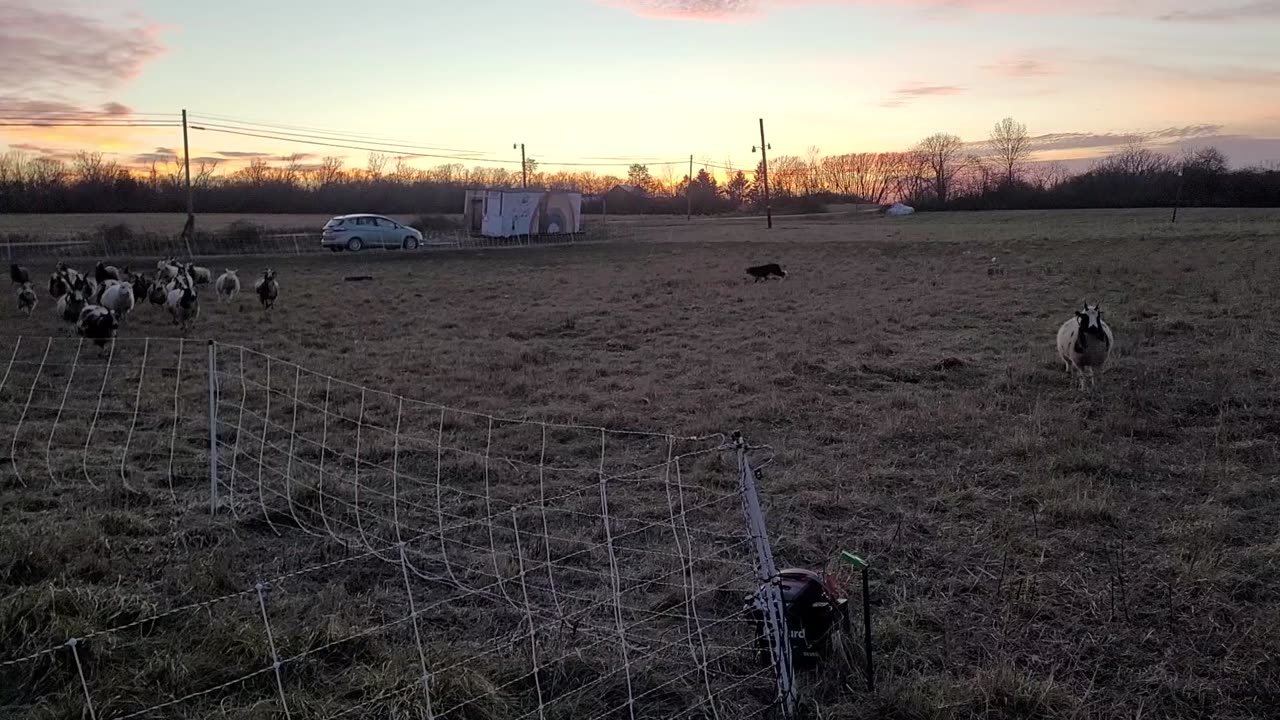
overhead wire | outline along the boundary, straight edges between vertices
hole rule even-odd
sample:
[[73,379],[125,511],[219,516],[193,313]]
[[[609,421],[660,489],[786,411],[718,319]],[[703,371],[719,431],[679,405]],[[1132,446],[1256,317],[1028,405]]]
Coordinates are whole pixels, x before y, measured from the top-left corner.
[[[359,145],[345,142],[333,142],[320,136],[309,137],[303,136],[291,137],[277,133],[257,132],[241,129],[235,129],[211,123],[189,124],[190,129],[263,139],[269,139],[325,147],[392,154],[402,157],[413,157],[456,160],[486,163],[496,163],[521,165],[521,160],[411,151],[401,151],[389,145],[379,147],[377,143]],[[593,162],[561,161],[537,159],[536,163],[543,166],[618,167],[633,164],[625,162]],[[649,162],[648,165],[680,165],[687,161],[671,161]]]
[[468,149],[413,142],[403,139],[338,130],[294,125],[265,123],[203,113],[190,113],[188,119],[195,119],[204,125],[216,125],[235,129],[303,136],[339,141],[368,142],[375,144],[397,146],[413,149],[472,155],[482,155],[493,154],[489,151]]
[[[405,140],[329,128],[245,120],[226,115],[192,112],[188,117],[204,119],[199,124],[208,128],[232,129],[244,132],[270,133],[308,139],[335,142],[365,143],[393,148],[404,148],[423,152],[423,156],[434,157],[432,153],[441,152],[456,155],[492,155],[492,151],[485,151],[411,142]],[[571,161],[554,161],[538,159],[539,164],[561,166],[590,166],[615,167],[638,163],[661,165],[681,165],[687,160],[664,160],[656,156],[588,156]],[[518,160],[494,159],[490,161],[519,164]],[[587,162],[583,161],[618,161],[614,162]]]

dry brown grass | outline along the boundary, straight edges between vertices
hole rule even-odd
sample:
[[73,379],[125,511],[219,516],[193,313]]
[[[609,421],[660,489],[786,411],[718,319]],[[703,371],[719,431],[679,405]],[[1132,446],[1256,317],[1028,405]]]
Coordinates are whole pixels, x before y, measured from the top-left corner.
[[[762,483],[776,556],[782,564],[821,567],[843,548],[873,561],[880,685],[874,695],[825,687],[807,707],[824,718],[1273,717],[1280,709],[1280,544],[1276,539],[1279,426],[1276,213],[1204,212],[1169,228],[1158,213],[975,214],[841,223],[782,221],[772,242],[750,224],[658,225],[654,243],[426,255],[328,256],[274,261],[283,289],[278,313],[264,321],[244,296],[236,309],[207,306],[198,334],[245,345],[369,386],[482,411],[689,434],[738,429],[779,452]],[[168,606],[170,593],[208,596],[240,587],[260,569],[305,567],[333,557],[323,544],[272,545],[258,524],[171,523],[168,509],[118,496],[96,508],[93,493],[22,491],[5,483],[0,540],[0,660],[49,641]],[[1055,327],[1083,300],[1102,303],[1119,345],[1097,398],[1080,395],[1052,357]],[[301,715],[319,717],[334,709],[332,694],[308,697],[308,683],[336,683],[353,694],[401,682],[384,674],[369,683],[344,668],[398,667],[408,638],[393,635],[335,657],[327,674],[292,680]],[[282,624],[312,603],[333,618],[333,627],[286,628],[294,643],[360,626],[376,604],[366,588],[393,577],[330,586],[323,596],[294,596],[281,610]],[[262,657],[259,637],[224,619],[190,628],[207,639],[205,658]],[[59,665],[26,678],[50,718],[77,706],[79,688]],[[193,673],[216,679],[220,666],[176,667],[159,654],[133,690],[178,685]],[[5,314],[3,334],[59,334],[47,296],[32,321]],[[450,678],[464,695],[509,674],[499,663]],[[784,282],[745,283],[743,267],[776,259],[791,273]],[[125,334],[173,335],[154,308],[144,307]],[[506,717],[501,694],[468,717]],[[383,707],[384,716],[413,717],[412,706]],[[342,283],[346,274],[373,274],[375,283]],[[244,281],[265,261],[239,261]],[[598,670],[580,666],[566,677],[589,677]],[[255,717],[252,707],[237,707],[231,717]],[[479,623],[464,613],[441,622]]]

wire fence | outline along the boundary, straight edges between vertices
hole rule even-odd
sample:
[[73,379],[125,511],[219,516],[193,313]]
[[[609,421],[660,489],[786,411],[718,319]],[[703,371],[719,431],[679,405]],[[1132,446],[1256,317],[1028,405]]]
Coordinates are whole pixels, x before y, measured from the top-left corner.
[[[744,612],[744,600],[771,572],[772,561],[745,445],[718,436],[693,437],[506,418],[423,402],[347,382],[244,347],[183,340],[119,339],[101,348],[77,339],[20,337],[0,343],[0,427],[13,427],[0,487],[6,506],[34,509],[8,517],[6,523],[36,523],[51,507],[74,515],[109,509],[166,517],[176,536],[197,529],[227,545],[218,583],[198,573],[169,593],[149,592],[156,579],[196,562],[200,555],[154,549],[135,563],[137,573],[78,585],[17,583],[1,602],[0,625],[0,708],[49,717],[520,718],[743,718],[771,712],[781,697],[776,663],[761,662],[756,628]],[[784,623],[770,637],[786,638]]]
[[[98,234],[82,234],[59,237],[32,238],[11,236],[3,242],[7,261],[19,263],[52,259],[103,258],[161,259],[166,257],[193,258],[210,258],[222,256],[299,256],[341,251],[321,245],[321,233],[285,233],[249,234],[229,232],[209,233],[200,232],[189,240],[173,235],[142,233],[123,238],[113,238]],[[366,247],[360,253],[403,252],[425,252],[460,249],[482,249],[571,245],[608,242],[629,242],[641,239],[643,229],[631,223],[613,221],[589,224],[583,232],[548,235],[523,235],[507,237],[489,237],[474,235],[462,230],[427,230],[417,249]]]

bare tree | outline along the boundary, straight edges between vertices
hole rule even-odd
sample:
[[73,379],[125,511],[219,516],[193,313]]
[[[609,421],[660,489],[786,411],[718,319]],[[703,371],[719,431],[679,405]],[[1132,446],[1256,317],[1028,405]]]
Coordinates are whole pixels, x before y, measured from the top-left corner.
[[313,171],[313,182],[316,187],[325,187],[339,183],[345,178],[346,174],[344,170],[344,161],[341,157],[328,156],[323,158],[320,164]]
[[370,152],[367,157],[366,170],[369,179],[377,180],[381,177],[389,160],[389,155],[376,152]]
[[394,182],[406,184],[413,182],[418,174],[418,170],[411,165],[408,158],[402,156],[396,158],[396,163],[389,177]]
[[1180,164],[1183,170],[1191,169],[1210,174],[1222,174],[1228,171],[1228,163],[1226,155],[1217,148],[1212,146],[1189,148],[1184,149],[1180,160]]
[[1022,167],[1031,155],[1031,141],[1026,126],[1010,117],[1006,117],[994,126],[989,137],[989,145],[992,158],[1001,173],[1000,182],[1006,188],[1015,182]]
[[938,133],[926,138],[918,144],[916,150],[931,182],[938,201],[944,204],[949,197],[951,183],[962,163],[963,140],[954,134]]

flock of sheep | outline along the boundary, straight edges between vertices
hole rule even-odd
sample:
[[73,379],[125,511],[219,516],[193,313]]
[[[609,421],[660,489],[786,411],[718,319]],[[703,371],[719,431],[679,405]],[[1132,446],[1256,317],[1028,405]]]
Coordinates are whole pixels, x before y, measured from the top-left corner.
[[[102,348],[115,334],[137,304],[148,302],[164,308],[185,334],[200,312],[198,287],[212,284],[219,302],[231,301],[240,291],[240,281],[235,270],[228,269],[214,281],[209,269],[169,258],[159,261],[154,277],[98,262],[91,275],[82,273],[60,261],[49,279],[49,293],[56,303],[57,317],[74,326],[79,334]],[[29,271],[20,265],[10,264],[11,281],[16,285],[19,310],[30,316],[37,304],[38,296],[32,285]],[[253,287],[265,311],[271,309],[279,295],[279,286],[273,269],[267,269]]]

